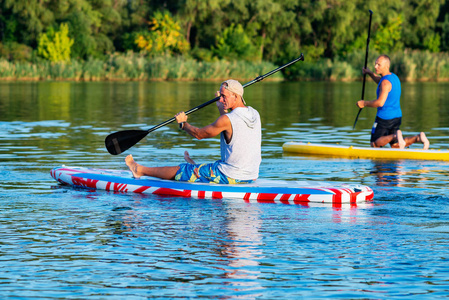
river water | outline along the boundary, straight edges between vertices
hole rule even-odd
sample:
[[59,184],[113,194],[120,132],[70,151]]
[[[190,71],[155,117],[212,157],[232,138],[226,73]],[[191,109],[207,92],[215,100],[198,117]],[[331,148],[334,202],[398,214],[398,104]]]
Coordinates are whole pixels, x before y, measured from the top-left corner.
[[[179,164],[186,149],[196,161],[210,162],[219,158],[218,139],[194,140],[171,124],[151,133],[137,145],[120,156],[110,156],[104,147],[104,138],[111,132],[128,129],[147,129],[172,117],[176,112],[194,107],[214,97],[218,84],[213,82],[0,82],[0,257],[2,269],[0,277],[0,294],[2,298],[145,299],[149,298],[290,299],[308,298],[431,299],[449,296],[449,221],[448,162],[407,160],[397,161],[296,156],[283,154],[282,143],[289,141],[298,141],[368,146],[370,129],[376,110],[364,108],[354,131],[352,127],[358,108],[354,105],[361,95],[361,83],[305,82],[282,83],[262,82],[245,89],[246,102],[261,112],[263,127],[263,159],[260,176],[267,179],[332,181],[365,184],[374,189],[374,201],[354,207],[335,208],[328,205],[249,204],[234,199],[209,200],[81,190],[58,185],[50,176],[50,169],[62,165],[126,169],[123,159],[129,152],[141,163],[156,166]],[[426,131],[433,149],[449,149],[449,83],[403,83],[402,107],[404,115],[402,129],[406,135]],[[213,104],[189,116],[189,122],[198,126],[206,125],[218,117]],[[367,81],[366,100],[375,98],[375,84]]]

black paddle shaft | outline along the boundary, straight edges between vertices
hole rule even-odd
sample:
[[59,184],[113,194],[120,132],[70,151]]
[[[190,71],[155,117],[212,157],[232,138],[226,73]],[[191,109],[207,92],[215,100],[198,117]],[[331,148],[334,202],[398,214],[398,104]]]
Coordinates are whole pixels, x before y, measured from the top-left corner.
[[[370,31],[371,27],[372,15],[373,14],[372,10],[369,10],[370,16],[369,22],[368,33],[366,49],[365,62],[364,67],[366,70],[367,66],[368,56],[370,37]],[[366,77],[366,72],[363,77],[362,93],[361,100],[364,100],[365,87]],[[360,108],[355,120],[353,127],[353,131],[354,130],[360,114],[362,110],[362,108]]]
[[[125,151],[130,148],[136,144],[148,134],[176,120],[174,117],[157,125],[147,130],[131,130],[119,131],[111,134],[106,137],[105,141],[105,145],[109,153],[113,155],[117,155]],[[249,86],[262,80],[269,76],[301,60],[304,61],[304,56],[302,52],[301,55],[296,59],[282,66],[263,75],[257,77],[251,81],[243,85],[244,88]],[[219,100],[221,97],[216,97],[185,112],[186,115],[190,114],[206,106]]]

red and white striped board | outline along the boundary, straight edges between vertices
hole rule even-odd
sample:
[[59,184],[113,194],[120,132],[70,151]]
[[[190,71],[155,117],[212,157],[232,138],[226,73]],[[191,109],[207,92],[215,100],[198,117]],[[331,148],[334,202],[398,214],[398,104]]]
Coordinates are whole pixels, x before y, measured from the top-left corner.
[[169,195],[181,197],[190,197],[204,199],[239,199],[249,202],[260,202],[294,204],[302,204],[310,202],[317,203],[331,203],[335,205],[344,204],[354,204],[372,200],[374,195],[370,187],[357,184],[340,184],[336,182],[290,181],[257,179],[256,183],[232,185],[182,182],[166,180],[150,177],[133,178],[131,171],[119,170],[95,169],[80,167],[71,167],[63,166],[51,169],[51,176],[62,184],[85,188],[127,193],[143,193],[161,195]]

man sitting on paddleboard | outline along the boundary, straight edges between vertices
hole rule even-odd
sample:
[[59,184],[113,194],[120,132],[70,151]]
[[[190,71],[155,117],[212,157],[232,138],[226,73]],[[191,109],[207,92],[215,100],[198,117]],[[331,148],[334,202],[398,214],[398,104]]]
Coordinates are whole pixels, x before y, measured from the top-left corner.
[[258,177],[261,160],[261,126],[260,115],[254,108],[247,106],[243,98],[243,87],[238,81],[230,79],[222,83],[216,96],[221,98],[216,102],[220,115],[216,121],[202,128],[196,127],[186,122],[188,117],[184,112],[180,112],[174,116],[181,128],[189,134],[199,140],[214,137],[220,134],[221,160],[207,164],[195,164],[186,151],[185,156],[187,162],[178,166],[158,167],[145,167],[135,162],[132,155],[128,155],[125,160],[126,164],[132,172],[135,178],[143,176],[149,176],[180,181],[199,182],[210,182],[226,184],[249,183],[255,181]]
[[381,76],[376,75],[371,70],[363,68],[363,73],[369,75],[378,84],[377,93],[377,99],[371,101],[359,100],[357,103],[358,108],[371,107],[377,108],[377,113],[375,121],[372,128],[371,137],[371,147],[382,147],[389,143],[392,148],[398,148],[402,149],[416,142],[420,142],[424,144],[423,149],[426,150],[429,148],[429,142],[424,132],[412,137],[403,137],[400,127],[402,118],[402,112],[400,107],[401,85],[399,78],[395,74],[390,72],[390,58],[386,55],[380,55],[375,62],[375,72]]

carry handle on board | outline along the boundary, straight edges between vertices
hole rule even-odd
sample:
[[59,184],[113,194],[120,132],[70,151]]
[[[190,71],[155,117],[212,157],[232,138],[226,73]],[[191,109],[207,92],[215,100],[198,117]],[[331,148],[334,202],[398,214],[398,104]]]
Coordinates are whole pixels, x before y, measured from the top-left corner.
[[[119,131],[111,134],[106,137],[105,142],[105,146],[109,153],[113,155],[117,155],[127,150],[138,143],[142,139],[149,133],[158,129],[176,120],[174,117],[153,127],[148,130],[129,130]],[[243,85],[244,88],[249,86],[260,81],[273,74],[299,61],[304,61],[304,56],[302,52],[299,57],[294,60],[263,75],[257,77],[251,81]],[[219,100],[221,97],[216,97],[208,101],[185,112],[186,115],[190,114],[206,106]]]

